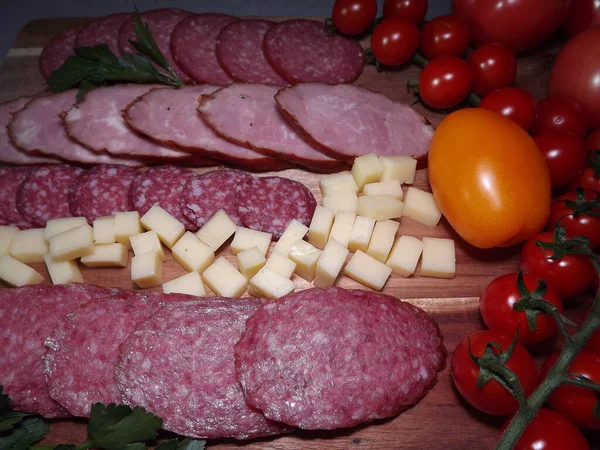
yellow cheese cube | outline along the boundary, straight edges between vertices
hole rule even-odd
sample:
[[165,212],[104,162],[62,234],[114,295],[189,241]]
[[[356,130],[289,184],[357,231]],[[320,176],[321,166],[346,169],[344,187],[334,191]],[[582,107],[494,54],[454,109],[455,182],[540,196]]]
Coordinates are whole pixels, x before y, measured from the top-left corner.
[[356,212],[358,205],[358,198],[357,194],[351,191],[338,191],[332,194],[328,194],[323,197],[321,202],[323,206],[332,210],[336,216],[340,211]]
[[352,168],[352,174],[359,191],[360,193],[366,184],[373,183],[379,181],[383,172],[383,166],[375,152],[370,154],[362,155],[356,158],[355,159]]
[[405,235],[399,237],[392,248],[391,252],[386,263],[391,268],[393,273],[402,277],[408,277],[414,273],[423,248],[423,242],[414,237]]
[[37,271],[27,265],[8,255],[2,255],[0,258],[0,278],[8,284],[15,287],[19,287],[21,286],[41,283],[44,279]]
[[391,273],[392,269],[374,258],[359,250],[352,257],[344,269],[344,274],[364,285],[376,290],[381,290],[384,286]]
[[210,266],[203,272],[202,276],[203,280],[217,296],[228,297],[238,297],[242,295],[246,292],[248,285],[248,280],[228,261],[224,257],[220,257]]
[[273,251],[270,256],[266,263],[266,267],[267,266],[289,279],[291,278],[296,268],[296,263],[281,253]]
[[294,291],[295,287],[294,283],[288,278],[285,277],[270,267],[265,266],[250,280],[250,284],[248,290],[249,294],[256,297],[265,297],[273,300],[277,299]]
[[133,250],[134,255],[136,255],[152,251],[157,253],[162,261],[166,261],[166,256],[163,249],[161,242],[156,231],[149,231],[130,237],[130,245]]
[[439,223],[442,214],[432,194],[413,187],[409,187],[404,200],[403,216],[411,219],[426,226],[435,227]]
[[47,241],[53,236],[64,231],[74,228],[80,225],[87,224],[87,221],[85,217],[67,217],[63,218],[51,219],[47,221],[45,229],[45,238]]
[[404,206],[403,202],[391,196],[385,195],[381,195],[379,196],[364,196],[359,198],[358,205],[358,215],[370,217],[376,220],[382,220],[398,218],[402,217],[403,206]]
[[384,195],[388,195],[401,200],[403,199],[403,193],[402,189],[401,184],[398,180],[387,180],[368,184],[364,186],[363,194],[367,196]]
[[57,234],[51,237],[49,241],[49,249],[53,258],[60,261],[67,261],[91,254],[94,250],[93,235],[93,228],[86,223],[69,230]]
[[10,255],[16,259],[24,263],[38,263],[44,261],[44,256],[48,251],[48,246],[45,239],[45,230],[41,228],[39,229],[20,230],[14,237],[10,249]]
[[310,282],[314,279],[316,270],[316,265],[321,253],[321,251],[313,246],[309,243],[301,240],[294,244],[290,250],[289,257],[292,261],[296,263],[296,267],[295,272],[301,277]]
[[192,295],[200,297],[206,297],[206,291],[201,276],[198,272],[191,272],[168,282],[165,282],[162,286],[164,294],[176,293]]
[[331,231],[329,238],[330,239],[334,238],[336,241],[345,247],[347,247],[349,242],[354,223],[356,218],[356,214],[354,213],[342,211],[336,215]]
[[423,237],[423,246],[421,266],[421,275],[424,276],[440,278],[454,278],[456,270],[455,246],[453,239],[448,239]]
[[93,225],[94,239],[95,244],[110,244],[116,242],[115,231],[115,218],[112,216],[104,216],[106,217],[101,217],[93,221]]
[[265,257],[267,253],[271,242],[271,234],[250,229],[243,227],[238,227],[231,245],[231,250],[234,255],[236,255],[240,252],[256,246]]
[[140,222],[144,229],[156,231],[160,240],[169,248],[172,248],[185,231],[184,225],[157,204],[155,204],[141,217]]
[[293,245],[299,240],[303,239],[307,232],[310,229],[300,222],[294,219],[288,225],[286,229],[280,238],[275,245],[273,250],[280,253],[284,255],[288,254],[291,247]]
[[203,242],[194,234],[188,231],[179,239],[172,249],[172,253],[173,259],[177,262],[189,272],[195,271],[202,273],[206,268],[212,264],[215,258],[215,254],[211,248]]
[[399,227],[399,223],[392,220],[385,220],[383,221],[377,221],[366,253],[382,263],[385,263],[387,259],[394,242],[396,233]]
[[44,260],[51,280],[54,285],[61,284],[67,284],[75,282],[81,283],[84,281],[80,270],[76,260],[64,261],[57,261],[49,254],[44,255]]
[[366,252],[376,223],[375,219],[357,215],[349,238],[348,249],[352,252],[359,250]]
[[379,158],[383,168],[383,171],[381,177],[381,181],[394,180],[399,180],[400,183],[407,184],[413,184],[414,182],[417,164],[417,160],[409,156],[383,156]]
[[129,248],[130,246],[130,237],[142,233],[143,230],[140,221],[140,217],[138,211],[134,211],[130,212],[118,212],[114,214],[114,230],[116,242],[123,244]]
[[127,267],[128,261],[128,251],[127,247],[119,243],[109,243],[107,244],[96,244],[92,253],[81,257],[81,262],[88,267]]
[[214,214],[196,234],[197,236],[215,252],[235,233],[238,227],[225,211],[221,209]]
[[334,239],[330,239],[322,253],[317,263],[316,270],[316,274],[313,283],[315,287],[321,287],[332,286],[335,282],[349,253],[348,249],[341,245]]
[[318,205],[317,205],[310,224],[308,234],[308,242],[320,249],[324,248],[328,239],[334,219],[334,213],[331,209]]
[[18,227],[6,226],[0,226],[0,255],[9,254],[12,243],[14,238],[19,231]]
[[266,261],[265,257],[258,247],[255,246],[251,248],[240,252],[237,255],[238,270],[244,275],[246,279],[250,279],[265,265]]
[[156,252],[147,252],[145,253],[133,256],[131,264],[131,278],[134,283],[141,288],[149,288],[159,286],[163,283],[163,263]]
[[350,191],[355,193],[358,192],[358,188],[354,180],[352,173],[347,171],[324,176],[320,180],[319,185],[322,196],[329,195],[339,191],[343,191],[345,192]]

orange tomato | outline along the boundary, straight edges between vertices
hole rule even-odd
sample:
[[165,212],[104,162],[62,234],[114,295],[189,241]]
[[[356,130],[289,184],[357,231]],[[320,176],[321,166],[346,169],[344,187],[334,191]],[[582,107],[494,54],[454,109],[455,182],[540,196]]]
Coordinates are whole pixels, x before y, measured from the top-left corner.
[[495,112],[478,108],[458,110],[446,117],[435,132],[428,155],[429,179],[435,199],[445,217],[458,234],[465,240],[476,247],[487,248],[512,245],[524,241],[541,230],[547,221],[549,213],[551,188],[548,168],[543,155],[531,137],[520,127],[510,120]]

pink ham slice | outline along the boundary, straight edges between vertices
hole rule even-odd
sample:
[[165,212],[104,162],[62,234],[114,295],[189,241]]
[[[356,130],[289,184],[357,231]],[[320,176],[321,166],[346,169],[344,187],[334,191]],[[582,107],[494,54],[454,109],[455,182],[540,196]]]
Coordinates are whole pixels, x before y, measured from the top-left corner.
[[281,88],[276,86],[256,84],[234,84],[216,91],[209,96],[203,98],[198,110],[213,130],[225,138],[235,143],[271,156],[275,156],[290,162],[300,164],[314,170],[323,171],[335,171],[346,167],[345,163],[326,155],[311,145],[292,128],[278,110],[274,97]]
[[45,79],[49,78],[53,71],[60,67],[66,61],[68,57],[74,55],[74,46],[78,33],[84,28],[85,24],[79,24],[64,30],[48,41],[42,50],[39,61],[39,68],[42,75]]
[[92,47],[97,45],[106,44],[113,53],[117,56],[121,54],[118,44],[119,29],[124,22],[133,15],[129,13],[123,13],[121,14],[113,14],[100,18],[89,23],[81,30],[76,39],[75,43],[75,47]]
[[306,83],[287,88],[279,92],[275,98],[285,116],[305,132],[309,140],[329,155],[352,162],[354,158],[363,154],[374,152],[380,156],[405,155],[419,157],[427,154],[434,129],[424,118],[405,103],[395,102],[383,95],[355,85],[328,85],[316,83]]
[[204,122],[196,110],[199,96],[209,94],[215,91],[219,87],[207,85],[186,87],[178,89],[164,88],[153,89],[130,104],[124,114],[125,118],[130,126],[140,132],[164,144],[185,150],[195,154],[208,156],[253,170],[275,170],[290,167],[285,162],[236,145],[222,138],[212,131]]

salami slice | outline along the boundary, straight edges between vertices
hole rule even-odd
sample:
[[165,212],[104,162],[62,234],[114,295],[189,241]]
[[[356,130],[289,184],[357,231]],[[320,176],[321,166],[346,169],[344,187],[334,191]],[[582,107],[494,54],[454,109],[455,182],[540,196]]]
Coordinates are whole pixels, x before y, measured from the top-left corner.
[[42,415],[46,417],[65,417],[69,414],[57,403],[49,397],[44,375],[43,355],[45,351],[44,341],[50,334],[61,318],[78,306],[96,298],[115,294],[118,290],[82,284],[71,284],[69,285],[34,285],[14,289],[10,288],[0,289],[0,315],[2,322],[0,329],[0,348],[2,348],[2,364],[0,364],[0,381],[11,400],[12,407],[17,410]]
[[153,316],[128,337],[121,347],[121,356],[115,370],[117,382],[127,402],[133,406],[142,406],[162,418],[164,428],[186,436],[205,438],[233,437],[241,440],[289,432],[291,428],[269,421],[259,412],[248,407],[236,378],[233,349],[243,330],[245,321],[257,310],[261,302],[247,298],[228,303],[235,305],[242,303],[248,304],[246,308],[234,307],[210,308],[192,305],[170,306],[167,314],[160,312]]
[[196,110],[199,96],[212,93],[218,87],[209,85],[184,87],[180,89],[160,88],[153,89],[137,99],[129,105],[124,114],[127,123],[136,130],[156,140],[172,147],[183,149],[191,153],[206,156],[254,170],[275,170],[289,167],[288,163],[233,144],[219,136],[205,124]]
[[79,33],[75,41],[75,47],[91,47],[103,44],[106,44],[113,53],[117,56],[121,54],[118,43],[119,30],[122,24],[133,15],[129,13],[122,13],[108,15],[92,21],[85,25]]
[[17,193],[17,208],[25,220],[39,227],[45,227],[48,220],[58,218],[71,217],[69,206],[69,196],[71,188],[78,177],[83,173],[83,169],[68,165],[57,165],[38,168],[28,175]]
[[17,195],[20,188],[27,177],[36,168],[32,167],[0,167],[0,225],[15,226],[22,229],[32,228],[32,224],[27,221],[21,214],[17,208]]
[[241,226],[242,222],[237,211],[235,190],[237,185],[253,179],[251,175],[239,170],[226,169],[207,172],[193,178],[189,184],[184,187],[182,199],[182,209],[185,216],[199,228],[203,226],[218,210],[223,209],[231,218],[237,224]]
[[247,321],[245,330],[235,349],[236,365],[238,376],[248,404],[259,409],[269,418],[305,429],[334,429],[394,416],[420,400],[435,382],[446,356],[437,325],[424,311],[410,304],[382,294],[331,287],[324,289],[312,289],[288,295],[263,307]]
[[263,51],[263,42],[265,34],[276,23],[266,20],[243,20],[231,23],[223,28],[217,38],[216,55],[221,66],[233,80],[243,82],[258,83],[283,86],[288,84],[286,80],[277,74],[266,60]]
[[245,227],[255,230],[269,233],[273,235],[273,239],[278,240],[293,218],[309,227],[316,205],[316,201],[310,190],[301,183],[290,179],[279,177],[261,177],[239,184],[236,188],[236,202],[239,215]]
[[171,50],[176,63],[192,78],[198,82],[219,85],[226,85],[233,81],[220,65],[216,55],[217,36],[225,26],[238,20],[234,17],[221,14],[197,14],[188,17],[181,21],[173,30],[171,37]]
[[78,34],[85,26],[85,24],[78,24],[62,31],[45,44],[41,52],[39,62],[39,68],[42,75],[45,79],[49,78],[53,71],[60,67],[66,61],[68,57],[74,55],[74,45]]
[[112,215],[116,212],[133,211],[129,196],[129,190],[132,183],[140,174],[136,169],[115,165],[99,165],[81,174],[74,183],[69,196],[69,208],[72,215],[77,217],[84,216],[91,225],[96,218]]
[[266,58],[276,72],[289,82],[293,84],[305,82],[320,82],[329,84],[350,83],[357,79],[361,74],[364,64],[364,53],[362,48],[356,40],[344,37],[338,34],[330,35],[322,22],[303,19],[294,19],[281,22],[268,29],[264,39],[264,50]]

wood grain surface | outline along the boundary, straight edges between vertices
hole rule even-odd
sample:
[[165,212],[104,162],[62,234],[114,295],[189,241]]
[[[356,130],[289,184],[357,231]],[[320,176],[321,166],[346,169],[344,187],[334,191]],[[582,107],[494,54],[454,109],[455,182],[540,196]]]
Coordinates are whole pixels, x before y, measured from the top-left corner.
[[[350,429],[333,432],[296,432],[289,436],[245,442],[226,440],[210,441],[208,447],[218,449],[344,449],[492,449],[497,439],[498,429],[503,420],[479,414],[462,401],[453,387],[448,368],[439,374],[439,380],[430,393],[417,405],[394,418]],[[417,236],[451,237],[456,241],[457,275],[453,280],[432,279],[416,275],[408,280],[392,275],[383,292],[411,302],[425,309],[439,322],[449,354],[448,365],[453,347],[470,332],[478,330],[483,327],[478,310],[478,297],[485,285],[495,277],[518,269],[518,247],[485,251],[474,248],[460,239],[444,220],[433,230],[403,217],[398,234]],[[0,101],[43,91],[45,87],[38,69],[38,58],[43,44],[58,31],[87,19],[59,19],[37,20],[26,25],[19,34],[0,69]],[[392,99],[412,103],[415,99],[406,90],[406,81],[418,78],[419,69],[412,65],[390,72],[379,73],[369,65],[356,83],[362,86],[386,94]],[[520,58],[517,84],[529,90],[538,98],[543,98],[549,70],[558,48],[555,42]],[[129,278],[129,269],[82,269],[84,278],[89,283],[126,288],[135,288]],[[85,436],[85,422],[76,420],[54,421],[46,443],[81,442]],[[277,174],[298,180],[306,184],[320,201],[318,175],[298,169],[290,169]],[[165,281],[184,274],[184,270],[170,258],[165,264]],[[418,104],[414,107],[436,126],[444,115],[431,111]],[[418,172],[415,186],[429,190],[426,169],[422,167]],[[337,285],[344,287],[368,289],[345,277],[341,277]],[[295,276],[294,280],[299,289],[309,288],[310,284]],[[590,435],[591,444],[598,446],[600,441],[598,435]],[[46,275],[43,265],[34,265],[39,272]],[[233,261],[229,249],[221,253]],[[209,169],[194,169],[201,172]]]

